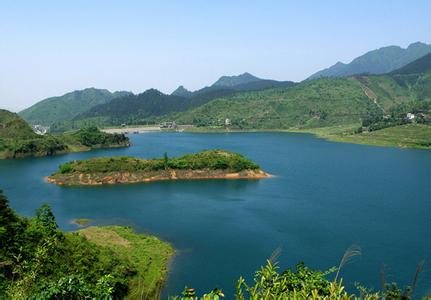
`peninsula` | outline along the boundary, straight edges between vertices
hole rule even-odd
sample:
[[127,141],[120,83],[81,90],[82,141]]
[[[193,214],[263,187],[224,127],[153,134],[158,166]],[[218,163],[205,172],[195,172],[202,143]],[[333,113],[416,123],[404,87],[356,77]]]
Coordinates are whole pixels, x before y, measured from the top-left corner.
[[243,156],[239,154],[222,150],[208,150],[197,153],[185,155],[181,157],[173,158],[168,158],[167,154],[162,158],[147,160],[139,158],[129,157],[117,157],[95,158],[73,161],[60,165],[59,170],[47,178],[47,181],[58,185],[67,186],[138,183],[154,181],[173,180],[218,179],[262,179],[272,176],[261,170],[259,166]]
[[73,152],[87,151],[95,149],[105,148],[130,147],[130,141],[128,137],[123,134],[113,134],[102,132],[96,127],[92,126],[69,132],[60,134],[51,134],[47,133],[42,135],[35,132],[29,124],[16,114],[8,111],[0,109],[0,159],[7,159],[48,156]]

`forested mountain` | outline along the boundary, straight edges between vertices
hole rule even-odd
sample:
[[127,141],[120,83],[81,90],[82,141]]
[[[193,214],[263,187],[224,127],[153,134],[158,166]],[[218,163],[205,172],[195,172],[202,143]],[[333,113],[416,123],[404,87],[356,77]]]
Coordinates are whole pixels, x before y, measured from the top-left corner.
[[261,79],[261,80],[244,83],[234,86],[232,88],[238,91],[257,91],[266,89],[277,88],[286,87],[290,87],[296,84],[295,82],[291,81],[280,81],[265,79]]
[[[288,81],[262,80],[264,79],[251,80],[254,76],[246,73],[241,75],[228,77],[224,76],[219,79],[216,84],[191,92],[187,90],[182,86],[178,88],[170,95],[165,94],[155,89],[148,90],[138,95],[128,95],[124,97],[119,97],[107,103],[97,105],[69,120],[52,124],[51,129],[54,132],[60,132],[72,129],[76,129],[94,125],[98,126],[119,125],[124,123],[131,124],[145,124],[154,122],[161,116],[176,112],[182,112],[202,105],[218,98],[231,96],[244,91],[255,91],[269,89],[279,87],[289,87],[294,85],[294,82]],[[223,86],[224,83],[230,86]],[[239,83],[234,86],[234,82]]]
[[294,85],[295,83],[291,81],[279,81],[267,79],[261,79],[254,76],[247,72],[242,74],[233,76],[223,76],[219,78],[216,82],[211,85],[195,91],[193,92],[189,91],[182,86],[179,86],[171,95],[187,97],[195,96],[214,93],[217,91],[224,91],[220,93],[226,94],[231,93],[237,91],[250,91],[267,89],[279,87],[289,87]]
[[85,112],[77,116],[74,120],[96,117],[109,117],[120,122],[124,122],[130,118],[131,119],[138,117],[156,116],[168,113],[167,112],[184,110],[188,108],[191,101],[187,98],[173,95],[167,95],[155,89],[150,89],[138,95],[131,95],[114,99],[110,102],[96,106]]
[[20,117],[15,113],[2,109],[0,109],[0,139],[19,138],[33,138],[37,136],[29,125]]
[[233,87],[239,85],[248,83],[263,80],[247,72],[244,73],[239,75],[231,76],[223,76],[218,79],[212,86]]
[[75,117],[72,121],[55,123],[52,127],[52,131],[63,131],[93,125],[101,126],[126,124],[145,124],[149,122],[153,122],[156,118],[174,112],[181,112],[204,104],[214,99],[234,94],[237,91],[229,89],[214,89],[210,89],[193,93],[193,95],[188,97],[183,97],[165,94],[155,89],[151,89],[140,94],[117,98],[105,104],[98,105],[83,113]]
[[404,49],[398,46],[390,46],[371,51],[355,59],[351,62],[347,64],[340,62],[326,69],[320,71],[310,76],[308,79],[315,79],[325,77],[343,77],[362,74],[384,74],[400,68],[421,57],[431,52],[431,46],[420,42],[417,42],[409,45],[406,49]]
[[114,98],[132,94],[129,92],[123,92],[125,91],[111,93],[111,92],[105,89],[87,88],[88,89],[74,91],[57,97],[53,97],[45,99],[26,109],[18,114],[31,124],[38,124],[48,126],[55,122],[69,120],[73,119],[77,115],[99,104],[107,103]]
[[192,110],[167,116],[166,119],[173,119],[180,123],[202,126],[215,126],[220,125],[220,120],[230,119],[233,127],[242,128],[309,128],[351,124],[359,124],[367,115],[387,115],[390,110],[400,104],[415,100],[430,100],[431,94],[431,74],[429,70],[420,74],[357,76],[345,78],[327,78],[303,82],[293,87],[241,93],[220,98]]
[[[404,67],[385,75],[357,75],[349,77],[320,79],[313,81],[307,81],[297,84],[287,81],[264,80],[247,73],[236,76],[223,76],[212,85],[193,92],[189,91],[181,86],[170,95],[151,89],[137,95],[128,94],[94,106],[68,119],[52,124],[52,131],[63,131],[91,126],[102,126],[128,124],[152,124],[162,121],[175,121],[179,123],[206,126],[220,125],[226,118],[231,120],[233,126],[240,128],[311,128],[347,124],[360,123],[366,116],[387,114],[390,109],[402,103],[414,100],[428,100],[431,93],[430,54],[419,58]],[[397,47],[388,47],[373,51],[356,60],[354,65],[365,65],[359,62],[371,62],[376,59],[384,62],[391,61],[390,68],[403,64],[419,53],[426,51],[430,46],[417,42],[404,49]],[[380,69],[374,72],[382,72],[385,62]]]
[[403,67],[392,72],[390,73],[393,74],[415,74],[422,73],[426,72],[431,69],[431,53],[430,53],[414,61]]
[[91,88],[68,93],[62,96],[47,98],[20,112],[19,115],[31,124],[50,126],[52,132],[56,132],[96,125],[119,125],[123,123],[139,123],[151,121],[156,117],[173,112],[181,112],[206,103],[214,99],[231,95],[241,91],[248,91],[268,89],[278,87],[289,87],[296,83],[289,81],[280,81],[260,79],[248,73],[235,76],[223,76],[212,85],[192,92],[180,86],[170,95],[166,95],[154,89],[150,89],[138,95],[128,92],[116,92],[112,93],[107,90]]

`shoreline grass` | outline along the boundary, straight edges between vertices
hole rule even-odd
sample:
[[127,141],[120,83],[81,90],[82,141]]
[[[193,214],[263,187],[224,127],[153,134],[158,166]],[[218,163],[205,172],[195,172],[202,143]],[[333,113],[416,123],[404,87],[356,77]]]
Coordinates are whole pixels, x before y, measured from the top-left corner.
[[231,129],[227,130],[222,128],[209,128],[189,129],[184,131],[192,133],[231,133],[276,132],[301,133],[312,134],[319,138],[334,142],[357,144],[384,147],[408,148],[415,149],[431,149],[431,126],[418,124],[409,124],[396,126],[382,129],[370,132],[366,132],[355,134],[355,129],[359,128],[360,124],[345,125],[317,128],[300,128],[278,129]]
[[129,261],[135,268],[138,271],[130,281],[129,286],[129,291],[125,299],[157,299],[167,278],[168,272],[168,263],[175,253],[175,251],[169,243],[154,236],[144,234],[136,233],[130,227],[116,226],[92,226],[76,231],[79,235],[85,237],[88,241],[113,252],[119,260]]

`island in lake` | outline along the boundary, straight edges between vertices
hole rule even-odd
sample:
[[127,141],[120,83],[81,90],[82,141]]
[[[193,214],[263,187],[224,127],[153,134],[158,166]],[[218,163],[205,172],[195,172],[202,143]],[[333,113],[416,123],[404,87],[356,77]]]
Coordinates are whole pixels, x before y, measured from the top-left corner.
[[271,175],[261,170],[259,166],[250,160],[239,154],[222,150],[209,150],[197,153],[185,155],[181,157],[169,158],[165,152],[164,158],[153,159],[149,160],[131,157],[113,157],[93,158],[85,160],[79,160],[68,162],[59,166],[59,170],[50,176],[47,177],[47,181],[55,184],[64,186],[138,183],[154,181],[171,180],[218,179],[261,179],[270,177]]

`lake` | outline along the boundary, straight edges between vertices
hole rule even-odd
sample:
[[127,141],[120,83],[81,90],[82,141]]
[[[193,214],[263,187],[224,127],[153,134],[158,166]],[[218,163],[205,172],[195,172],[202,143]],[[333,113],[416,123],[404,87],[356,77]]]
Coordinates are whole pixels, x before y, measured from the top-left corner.
[[[329,142],[307,134],[258,132],[260,133],[149,133],[130,136],[134,145],[130,148],[101,150],[50,157],[0,161],[0,187],[8,197],[13,208],[20,214],[31,216],[36,208],[45,202],[51,205],[61,228],[65,230],[76,230],[71,220],[75,218],[91,218],[98,224],[132,225],[136,231],[151,233],[172,243],[178,251],[170,267],[170,273],[163,296],[180,294],[185,285],[195,287],[199,293],[208,292],[215,287],[220,287],[231,300],[236,280],[243,274],[249,281],[252,275],[277,248],[282,249],[278,260],[282,268],[290,267],[301,261],[314,268],[327,269],[338,264],[345,250],[352,244],[362,247],[362,254],[342,269],[341,274],[351,291],[355,291],[353,283],[358,282],[370,287],[380,288],[380,269],[383,263],[386,267],[386,280],[409,285],[413,279],[417,263],[424,258],[431,259],[431,151],[422,150],[387,148]],[[146,158],[161,157],[165,151],[172,156],[214,148],[230,150],[246,155],[275,177],[258,181],[237,181],[231,180],[159,182],[131,185],[73,188],[60,187],[44,182],[43,177],[54,172],[59,164],[71,160],[99,156],[128,155]],[[429,262],[419,281],[417,295],[431,294],[431,271]]]

